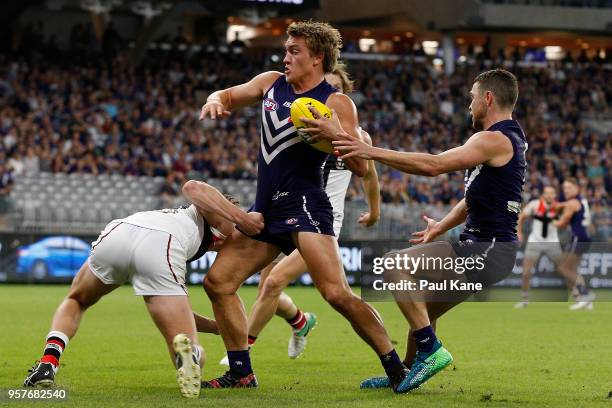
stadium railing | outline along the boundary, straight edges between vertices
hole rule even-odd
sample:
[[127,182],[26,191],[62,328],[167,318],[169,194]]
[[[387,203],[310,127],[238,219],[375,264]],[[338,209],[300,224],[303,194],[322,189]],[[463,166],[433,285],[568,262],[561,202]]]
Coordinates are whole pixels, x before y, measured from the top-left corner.
[[[9,211],[3,215],[2,231],[13,233],[67,233],[96,235],[111,219],[122,218],[139,211],[160,209],[162,203],[158,191],[164,182],[163,178],[110,175],[43,173],[17,177],[5,209]],[[412,233],[423,229],[425,225],[422,216],[426,215],[435,219],[440,219],[451,209],[446,205],[412,203],[400,204],[382,203],[381,208],[381,218],[375,226],[368,228],[357,223],[360,215],[368,209],[366,201],[360,199],[346,202],[343,226],[339,239],[355,241],[384,240],[409,240]],[[247,209],[255,200],[256,183],[252,180],[208,179],[209,183],[224,192],[230,193],[239,199],[243,208]],[[610,208],[604,208],[603,212],[594,214],[594,240],[605,241],[612,239],[612,227]],[[446,237],[457,237],[462,227],[456,227]],[[177,197],[177,204],[182,203],[182,197]]]

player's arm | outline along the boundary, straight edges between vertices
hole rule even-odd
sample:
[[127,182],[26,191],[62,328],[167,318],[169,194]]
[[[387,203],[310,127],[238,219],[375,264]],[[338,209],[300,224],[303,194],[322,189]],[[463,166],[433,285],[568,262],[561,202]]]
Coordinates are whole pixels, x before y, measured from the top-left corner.
[[578,212],[580,209],[580,204],[577,199],[573,199],[563,204],[563,211],[559,220],[553,221],[553,225],[558,228],[564,228],[568,226],[574,213]]
[[197,332],[206,333],[219,334],[218,327],[216,321],[214,320],[198,314],[196,312],[192,312],[195,320]]
[[523,242],[523,225],[526,219],[528,219],[532,214],[532,206],[530,201],[520,213],[518,218],[517,227],[517,234],[519,242]]
[[360,157],[374,160],[409,174],[429,176],[434,176],[458,170],[468,169],[480,164],[502,165],[512,158],[513,148],[509,139],[499,132],[482,131],[477,133],[470,137],[464,145],[448,150],[439,154],[435,154],[407,152],[401,152],[374,147],[357,140],[341,140],[333,142],[335,148],[343,154],[341,157]]
[[[332,112],[332,119],[325,119],[313,106],[309,108],[315,119],[301,118],[309,127],[302,130],[308,133],[312,136],[311,140],[314,141],[321,139],[336,140],[355,140],[362,141],[358,120],[357,110],[355,105],[349,97],[341,93],[334,93],[328,97],[326,104]],[[348,168],[355,174],[360,177],[364,177],[367,172],[367,165],[366,161],[359,157],[350,157],[344,160]]]
[[436,221],[424,215],[423,218],[427,224],[426,228],[424,230],[416,232],[412,234],[414,238],[410,240],[410,243],[415,244],[431,242],[440,235],[461,224],[467,219],[467,205],[464,198],[453,207],[453,208],[440,222]]
[[[341,93],[335,93],[330,95],[327,101],[327,105],[333,113],[339,120],[341,131],[337,133],[337,137],[346,137],[343,133],[347,134],[349,138],[362,141],[360,127],[359,129],[357,110],[355,104],[348,96]],[[367,161],[357,157],[344,160],[349,169],[355,174],[360,177],[364,177],[367,172]]]
[[240,208],[232,203],[226,198],[215,188],[203,182],[193,180],[189,180],[183,185],[182,190],[184,196],[192,202],[205,217],[209,222],[211,217],[219,216],[235,224],[239,225],[247,235],[253,235],[262,231],[264,225],[262,216],[260,221],[257,217],[253,216],[255,212],[250,215]]
[[[364,189],[369,208],[369,212],[362,214],[359,219],[358,222],[369,227],[375,224],[380,217],[380,188],[377,171],[376,170],[375,162],[371,160],[367,160],[367,171],[365,175],[362,179]],[[361,134],[365,142],[372,146],[372,141],[368,133],[362,130]]]
[[230,112],[258,102],[261,98],[263,94],[274,82],[282,73],[274,71],[268,71],[256,76],[246,83],[235,86],[222,90],[216,91],[209,95],[206,102],[201,109],[200,120],[202,120],[208,116],[212,119],[216,119],[216,117],[224,117],[229,116]]

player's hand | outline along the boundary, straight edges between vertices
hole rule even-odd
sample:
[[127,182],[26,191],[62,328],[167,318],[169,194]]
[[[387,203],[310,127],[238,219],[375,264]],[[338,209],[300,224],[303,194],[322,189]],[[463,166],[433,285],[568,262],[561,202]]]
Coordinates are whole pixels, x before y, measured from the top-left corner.
[[217,117],[222,118],[228,117],[232,113],[226,109],[222,102],[218,99],[211,99],[202,106],[200,115],[199,120],[204,120],[208,115],[214,121]]
[[412,233],[412,235],[414,238],[409,241],[412,244],[418,244],[430,242],[434,240],[439,234],[437,228],[438,222],[433,219],[423,215],[423,220],[428,224],[424,230]]
[[326,139],[331,141],[336,140],[342,140],[344,133],[338,117],[333,109],[331,118],[326,118],[320,114],[314,106],[309,105],[308,108],[315,119],[312,119],[303,117],[299,119],[304,123],[310,127],[299,130],[308,133],[311,137],[307,140],[310,142],[314,142],[322,139]]
[[196,325],[197,332],[203,333],[207,333],[219,335],[218,325],[215,320],[199,315],[195,312],[193,313]]
[[558,216],[567,206],[568,202],[555,202],[552,207],[552,208]]
[[262,214],[258,212],[251,212],[246,214],[243,220],[238,224],[242,232],[250,236],[255,235],[260,233],[264,227],[264,218]]
[[364,159],[371,160],[375,147],[371,146],[366,143],[362,141],[351,138],[346,140],[336,140],[332,142],[333,146],[339,153],[340,158],[347,159],[353,157],[358,157]]
[[523,241],[523,235],[522,231],[517,231],[517,238],[519,243],[522,243]]
[[357,222],[362,225],[367,226],[365,227],[370,227],[378,222],[379,218],[379,215],[375,215],[370,212],[365,212],[360,215],[360,216]]

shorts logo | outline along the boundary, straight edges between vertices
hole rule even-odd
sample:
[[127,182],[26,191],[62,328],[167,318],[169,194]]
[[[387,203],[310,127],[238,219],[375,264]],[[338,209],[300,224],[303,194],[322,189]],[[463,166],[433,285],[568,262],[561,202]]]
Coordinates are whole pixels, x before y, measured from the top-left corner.
[[292,103],[288,101],[287,101],[283,103],[283,106],[287,108],[290,108]]
[[266,111],[276,111],[278,107],[278,103],[274,100],[270,98],[266,98],[263,102],[263,106]]
[[320,225],[320,222],[312,220],[311,222],[310,220],[310,224],[316,227],[316,226]]
[[470,246],[474,244],[474,241],[471,239],[466,239],[466,240],[458,242],[459,246],[464,247]]
[[277,200],[281,197],[283,197],[288,196],[289,192],[283,192],[277,191],[273,196],[271,200]]
[[285,221],[286,224],[291,225],[295,224],[299,221],[298,220],[297,218],[290,218]]

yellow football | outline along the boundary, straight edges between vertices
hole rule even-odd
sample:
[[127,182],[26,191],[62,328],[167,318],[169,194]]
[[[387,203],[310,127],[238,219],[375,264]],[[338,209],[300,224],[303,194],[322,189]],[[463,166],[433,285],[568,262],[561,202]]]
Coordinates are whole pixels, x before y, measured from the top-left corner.
[[332,114],[331,110],[326,105],[315,99],[306,97],[301,97],[292,102],[290,109],[291,119],[293,124],[297,130],[298,134],[304,142],[317,149],[326,153],[332,153],[334,150],[333,146],[329,140],[321,140],[313,142],[309,142],[310,136],[308,133],[302,131],[299,129],[309,127],[299,119],[303,117],[311,119],[315,119],[307,106],[313,106],[320,114],[326,118],[331,118]]

